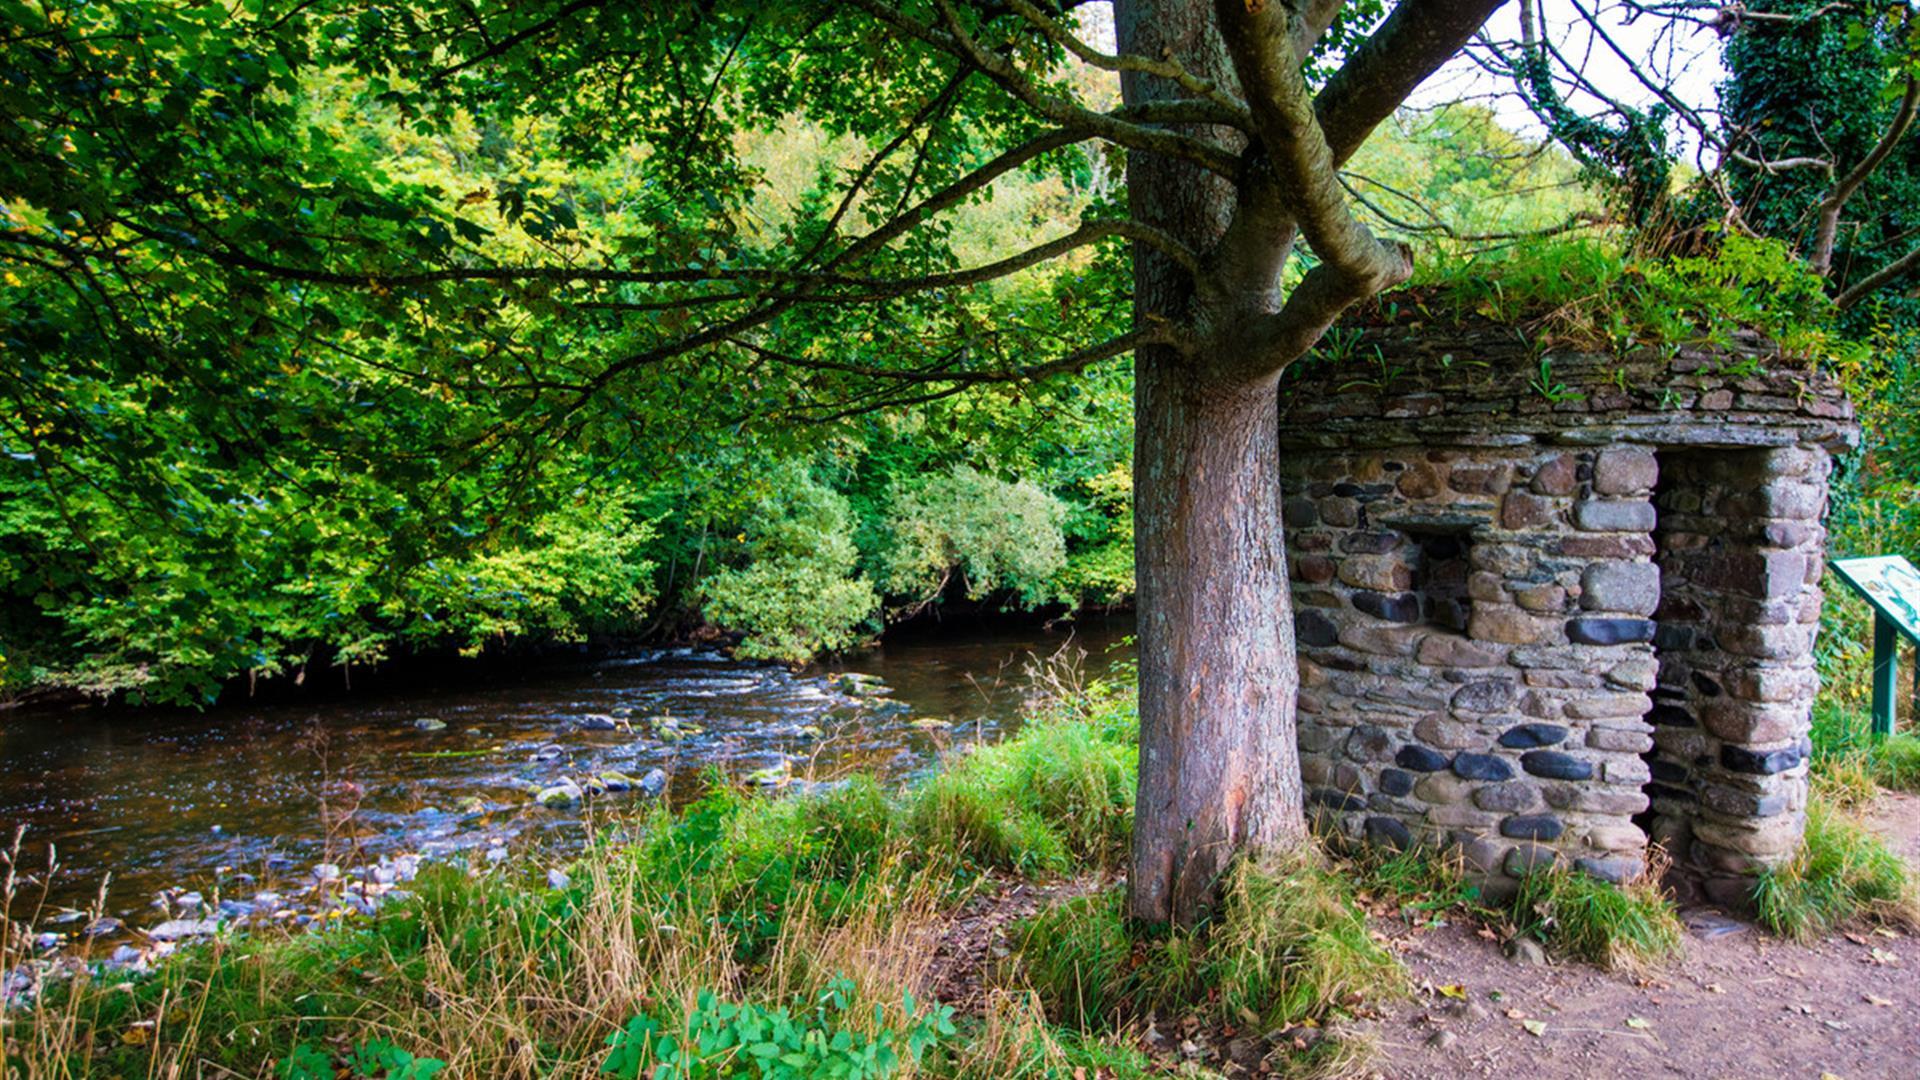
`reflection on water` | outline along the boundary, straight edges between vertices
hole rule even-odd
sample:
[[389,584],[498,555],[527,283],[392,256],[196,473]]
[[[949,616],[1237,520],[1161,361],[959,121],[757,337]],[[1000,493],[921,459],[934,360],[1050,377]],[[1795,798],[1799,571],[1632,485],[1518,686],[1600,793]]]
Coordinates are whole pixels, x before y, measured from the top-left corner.
[[[154,893],[171,886],[207,888],[223,877],[256,889],[326,862],[359,863],[410,852],[436,857],[457,851],[577,841],[578,807],[542,807],[535,793],[571,780],[592,789],[596,777],[647,788],[664,781],[670,798],[687,798],[700,787],[704,769],[826,779],[858,768],[903,778],[952,740],[999,739],[1018,723],[1033,657],[1084,649],[1083,672],[1097,674],[1131,653],[1120,644],[1131,625],[1096,619],[1050,632],[1034,628],[898,641],[824,670],[800,672],[728,661],[717,652],[683,649],[515,676],[509,681],[314,704],[224,708],[204,714],[96,710],[0,715],[0,827],[27,827],[27,867],[44,866],[49,841],[59,854],[48,911],[88,905],[106,874],[113,875],[107,910],[140,921]],[[889,689],[876,698],[843,671],[872,676]],[[637,790],[603,796],[610,800],[645,798]]]

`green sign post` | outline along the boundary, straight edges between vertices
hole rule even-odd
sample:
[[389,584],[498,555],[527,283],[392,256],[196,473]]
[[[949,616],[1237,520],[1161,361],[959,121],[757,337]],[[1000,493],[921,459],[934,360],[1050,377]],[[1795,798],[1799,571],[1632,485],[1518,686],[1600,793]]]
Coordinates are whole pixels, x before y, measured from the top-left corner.
[[1920,573],[1902,556],[1878,556],[1831,561],[1830,565],[1848,585],[1865,598],[1875,612],[1873,652],[1872,724],[1876,736],[1892,735],[1894,728],[1894,684],[1898,654],[1896,634],[1920,646]]

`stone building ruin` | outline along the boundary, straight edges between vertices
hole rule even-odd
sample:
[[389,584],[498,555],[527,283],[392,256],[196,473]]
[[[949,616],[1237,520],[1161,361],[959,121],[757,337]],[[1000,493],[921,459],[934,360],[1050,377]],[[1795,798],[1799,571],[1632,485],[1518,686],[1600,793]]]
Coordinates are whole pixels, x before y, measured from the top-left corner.
[[1727,904],[1744,902],[1754,869],[1791,856],[1804,824],[1828,485],[1835,457],[1858,439],[1849,404],[1833,381],[1750,337],[1723,351],[1641,350],[1627,357],[1537,350],[1513,327],[1366,329],[1352,343],[1355,361],[1311,366],[1282,383],[1282,489],[1300,662],[1299,735],[1309,806],[1317,818],[1355,841],[1452,844],[1494,893],[1536,867],[1560,862],[1617,882],[1643,869],[1650,839],[1666,848],[1685,884]]

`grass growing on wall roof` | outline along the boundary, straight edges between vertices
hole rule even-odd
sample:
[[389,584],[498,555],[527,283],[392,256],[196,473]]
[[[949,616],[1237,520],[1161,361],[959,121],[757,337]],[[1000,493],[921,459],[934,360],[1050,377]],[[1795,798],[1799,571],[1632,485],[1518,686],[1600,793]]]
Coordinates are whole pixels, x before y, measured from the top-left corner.
[[1367,310],[1397,317],[1431,317],[1462,321],[1475,316],[1516,326],[1541,345],[1612,351],[1621,355],[1644,348],[1726,347],[1737,331],[1755,331],[1777,342],[1786,356],[1838,367],[1860,362],[1859,347],[1835,328],[1833,307],[1820,280],[1781,242],[1729,234],[1720,237],[1712,253],[1693,256],[1654,257],[1632,253],[1623,232],[1611,231],[1523,241],[1477,250],[1459,244],[1432,245],[1416,257],[1414,279],[1406,289],[1377,298]]

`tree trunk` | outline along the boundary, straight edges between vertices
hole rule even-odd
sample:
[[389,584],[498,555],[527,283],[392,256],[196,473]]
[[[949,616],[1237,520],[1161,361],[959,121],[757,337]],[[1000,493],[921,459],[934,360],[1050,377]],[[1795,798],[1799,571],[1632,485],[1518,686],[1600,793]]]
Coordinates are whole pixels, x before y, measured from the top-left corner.
[[[1128,914],[1142,922],[1191,924],[1212,908],[1221,871],[1245,848],[1297,843],[1306,838],[1294,723],[1297,675],[1279,506],[1276,377],[1225,379],[1219,365],[1169,347],[1153,346],[1136,353],[1135,423],[1136,575],[1140,677],[1140,774],[1129,881]],[[1234,187],[1184,162],[1138,153],[1128,159],[1128,185],[1135,216],[1170,232],[1197,252],[1213,249],[1233,215]],[[1189,69],[1230,88],[1236,83],[1207,0],[1118,0],[1115,25],[1123,52],[1176,57]],[[1220,338],[1231,313],[1263,311],[1266,297],[1209,297],[1200,312],[1190,276],[1155,250],[1135,247],[1136,322],[1165,318]],[[1122,79],[1129,104],[1179,91],[1131,73]]]
[[1136,562],[1139,620],[1140,772],[1129,883],[1129,912],[1136,920],[1191,924],[1211,908],[1220,874],[1242,849],[1297,843],[1306,837],[1294,720],[1298,680],[1279,509],[1275,380],[1225,387],[1204,385],[1183,362],[1166,363],[1159,350],[1144,350],[1136,365]]

